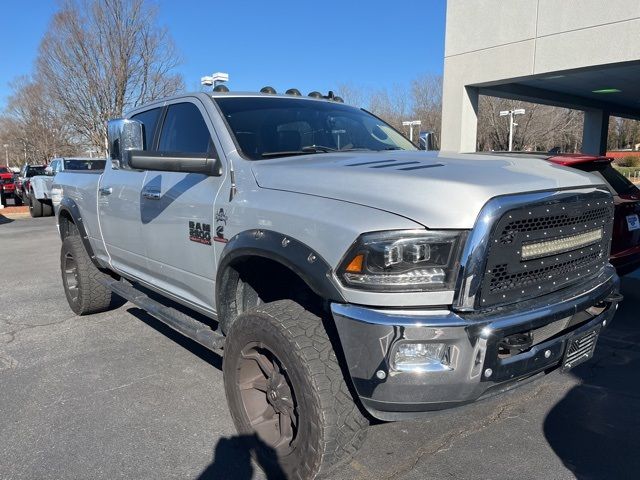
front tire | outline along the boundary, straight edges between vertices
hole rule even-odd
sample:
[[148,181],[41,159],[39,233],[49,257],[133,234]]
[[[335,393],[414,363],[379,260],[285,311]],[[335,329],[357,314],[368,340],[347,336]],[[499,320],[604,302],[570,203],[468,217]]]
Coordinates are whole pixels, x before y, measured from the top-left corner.
[[368,422],[354,402],[346,384],[329,338],[320,318],[291,300],[283,300],[265,304],[239,316],[231,326],[226,339],[223,366],[225,390],[232,418],[239,432],[246,435],[256,435],[256,457],[267,472],[284,475],[288,478],[304,480],[326,473],[356,452],[365,438]]
[[114,304],[115,296],[110,289],[99,282],[100,277],[106,277],[92,262],[79,236],[67,236],[62,243],[61,254],[61,271],[64,290],[70,307],[75,314],[82,315],[91,314],[107,310]]

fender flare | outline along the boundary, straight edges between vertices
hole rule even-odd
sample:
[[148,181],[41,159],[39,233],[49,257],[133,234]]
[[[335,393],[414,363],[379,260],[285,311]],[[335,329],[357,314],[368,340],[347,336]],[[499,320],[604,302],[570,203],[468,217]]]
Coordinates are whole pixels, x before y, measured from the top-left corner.
[[345,301],[341,293],[332,280],[332,268],[314,249],[292,237],[278,232],[260,229],[253,229],[236,234],[226,245],[218,263],[216,279],[216,305],[222,306],[221,295],[225,291],[226,283],[225,273],[233,262],[243,257],[262,257],[275,261],[286,267],[300,277],[316,295],[326,300],[344,303]]
[[[96,267],[102,270],[106,267],[100,263],[95,255],[87,234],[78,205],[74,200],[68,197],[63,197],[63,198],[58,209],[57,217],[59,225],[61,216],[64,212],[69,215],[78,230],[83,244],[90,258]],[[61,240],[64,240],[62,229],[60,229],[60,234]]]

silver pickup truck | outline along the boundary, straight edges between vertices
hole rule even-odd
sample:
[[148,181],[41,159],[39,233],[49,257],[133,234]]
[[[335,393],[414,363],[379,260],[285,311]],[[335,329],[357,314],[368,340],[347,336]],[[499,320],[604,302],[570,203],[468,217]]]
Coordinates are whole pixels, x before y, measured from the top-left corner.
[[224,383],[230,411],[239,433],[255,436],[259,453],[292,478],[311,478],[336,466],[360,446],[370,417],[390,421],[469,403],[558,369],[566,370],[592,357],[600,330],[611,322],[620,300],[619,280],[608,261],[613,215],[612,196],[596,177],[545,162],[505,156],[422,152],[377,116],[339,102],[333,95],[304,97],[293,91],[285,95],[218,92],[183,95],[146,105],[109,124],[109,158],[104,172],[96,175],[62,172],[55,176],[56,211],[62,243],[61,262],[63,284],[71,310],[81,315],[107,310],[118,296],[129,300],[183,334],[224,355]]

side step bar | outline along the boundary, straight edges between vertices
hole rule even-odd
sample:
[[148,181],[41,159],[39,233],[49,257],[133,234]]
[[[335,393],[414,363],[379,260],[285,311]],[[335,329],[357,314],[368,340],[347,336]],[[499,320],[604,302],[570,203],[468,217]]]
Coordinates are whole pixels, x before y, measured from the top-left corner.
[[214,350],[222,348],[224,344],[225,338],[219,331],[213,330],[207,325],[173,308],[164,305],[148,296],[136,288],[128,282],[124,280],[119,281],[108,277],[99,280],[102,284],[106,286],[119,296],[125,299],[144,310],[176,331],[210,349]]

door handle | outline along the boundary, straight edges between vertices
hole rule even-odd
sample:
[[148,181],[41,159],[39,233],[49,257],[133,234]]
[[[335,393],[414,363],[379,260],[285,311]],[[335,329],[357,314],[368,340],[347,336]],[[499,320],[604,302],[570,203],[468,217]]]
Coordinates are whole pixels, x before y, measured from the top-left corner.
[[144,190],[142,194],[144,198],[152,200],[160,200],[161,196],[160,192],[156,190]]
[[113,191],[112,187],[100,187],[99,190],[100,195],[102,196],[106,196],[111,195]]

